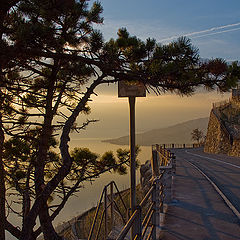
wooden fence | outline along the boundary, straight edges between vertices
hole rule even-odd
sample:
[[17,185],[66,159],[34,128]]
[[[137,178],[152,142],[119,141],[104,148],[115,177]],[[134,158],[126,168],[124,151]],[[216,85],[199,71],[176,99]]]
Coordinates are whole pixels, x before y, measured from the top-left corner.
[[[158,145],[154,145],[152,148],[152,158],[151,162],[152,172],[152,183],[150,188],[129,219],[129,214],[123,200],[121,199],[122,204],[124,205],[124,209],[127,213],[127,217],[128,221],[126,223],[123,215],[122,215],[122,219],[125,225],[115,240],[124,240],[131,229],[132,233],[131,236],[133,236],[132,240],[157,240],[157,229],[160,229],[160,215],[163,211],[164,202],[170,197],[171,191],[167,182],[172,176],[175,172],[176,166],[174,154],[162,146]],[[92,227],[89,235],[88,240],[99,239],[99,233],[103,224],[104,232],[102,239],[107,240],[109,231],[107,223],[109,222],[112,229],[114,222],[113,208],[117,208],[118,208],[113,196],[113,187],[116,188],[118,196],[121,198],[121,194],[119,192],[115,183],[112,182],[105,186],[100,198],[96,211]],[[101,215],[100,220],[97,228],[97,217]],[[101,206],[103,206],[102,214],[99,215]],[[110,214],[107,214],[108,208],[110,208]],[[110,186],[110,195],[107,190]],[[117,209],[119,214],[123,213]]]
[[[102,228],[102,224],[103,226],[103,239],[106,240],[109,232],[113,228],[114,224],[114,211],[117,211],[123,222],[126,223],[126,219],[128,219],[128,210],[124,202],[121,194],[115,182],[111,181],[110,183],[105,186],[101,194],[101,195],[95,214],[94,218],[88,238],[88,240],[93,240],[93,239],[97,240],[100,239],[100,232]],[[122,204],[123,210],[125,211],[125,215],[120,209],[120,206],[116,203],[115,198],[117,196],[118,196],[121,204]],[[107,210],[110,210],[110,214],[108,214]],[[101,212],[101,207],[103,208]],[[115,189],[115,194],[114,191],[114,187]]]
[[190,144],[181,143],[181,144],[172,143],[170,144],[159,144],[159,146],[165,149],[171,149],[178,148],[176,149],[189,148],[197,148],[202,146],[202,144],[198,144],[194,143],[192,144],[188,143]]
[[[172,191],[166,188],[167,184],[166,183],[167,179],[172,176],[176,169],[175,156],[168,150],[164,148],[159,145],[153,145],[152,148],[152,161],[151,161],[153,177],[152,185],[139,205],[132,215],[131,217],[120,233],[116,240],[124,240],[131,227],[134,232],[132,240],[143,240],[147,239],[157,240],[157,230],[160,226],[160,214],[163,213],[163,207],[164,201],[168,198]],[[148,209],[147,214],[143,215],[143,209],[147,205]]]

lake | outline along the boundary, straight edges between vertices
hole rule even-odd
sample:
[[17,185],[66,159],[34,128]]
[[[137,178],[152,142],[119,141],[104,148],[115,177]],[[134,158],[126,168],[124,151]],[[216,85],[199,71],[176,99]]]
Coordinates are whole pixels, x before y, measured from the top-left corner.
[[[129,187],[129,174],[124,175],[120,175],[108,172],[106,172],[97,179],[91,183],[89,182],[84,183],[84,187],[75,195],[77,196],[72,196],[65,206],[61,213],[58,215],[54,221],[54,225],[56,226],[73,218],[79,215],[90,208],[97,205],[101,193],[105,185],[111,181],[115,181],[120,191]],[[83,138],[79,139],[71,139],[69,146],[71,150],[75,147],[87,147],[93,152],[100,154],[110,150],[114,152],[119,148],[124,148],[128,149],[130,146],[122,146],[110,144],[111,143],[101,142],[104,139],[98,138]],[[151,146],[142,146],[138,157],[141,163],[143,163],[147,160],[151,158]],[[20,221],[14,216],[10,216],[9,219],[12,223],[16,224]],[[7,240],[14,240],[16,239],[7,233]],[[139,170],[137,170],[137,183],[139,183]]]

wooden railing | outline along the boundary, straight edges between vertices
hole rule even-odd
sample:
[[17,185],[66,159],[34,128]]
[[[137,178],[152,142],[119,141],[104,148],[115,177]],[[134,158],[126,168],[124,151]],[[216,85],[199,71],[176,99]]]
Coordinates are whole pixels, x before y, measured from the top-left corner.
[[[162,214],[164,210],[164,203],[170,197],[171,191],[167,182],[170,182],[170,187],[171,189],[171,181],[169,181],[176,169],[175,156],[170,151],[159,145],[154,145],[152,148],[152,158],[151,162],[152,170],[152,183],[150,188],[127,222],[126,221],[122,213],[119,209],[113,197],[113,187],[115,187],[123,205],[127,215],[126,219],[128,219],[128,210],[114,181],[105,186],[102,192],[89,235],[88,240],[96,239],[102,239],[106,240],[110,231],[109,226],[113,229],[114,219],[113,208],[116,208],[118,212],[122,216],[122,220],[125,225],[115,240],[124,240],[131,228],[132,232],[133,240],[157,240],[157,229],[160,229],[160,214]],[[100,230],[103,224],[104,221],[104,232],[103,237],[99,237]],[[108,217],[107,211],[110,207],[110,220]],[[103,206],[102,214],[100,214],[100,207]],[[108,194],[108,188],[110,188],[110,194]],[[97,218],[99,218],[98,223],[98,227],[97,224]]]
[[197,148],[202,146],[202,144],[192,143],[193,144],[187,143],[189,144],[182,143],[180,144],[172,143],[170,144],[159,144],[159,146],[165,149],[171,149],[178,148],[176,149],[189,148]]
[[[158,145],[154,145],[152,148],[152,162],[151,160],[152,167],[153,179],[152,184],[149,190],[133,214],[116,239],[117,240],[124,240],[131,228],[134,232],[134,236],[132,240],[139,240],[148,239],[157,240],[157,230],[160,226],[160,214],[163,213],[163,207],[164,201],[169,193],[171,193],[171,191],[166,192],[166,182],[168,178],[172,176],[172,174],[168,174],[175,172],[176,165],[174,155],[168,150]],[[144,215],[143,210],[146,205],[148,210]]]
[[[88,238],[88,240],[92,240],[93,239],[97,240],[101,238],[99,238],[100,231],[103,223],[104,221],[104,234],[103,239],[105,239],[106,240],[109,232],[113,227],[114,225],[114,210],[116,210],[121,217],[123,223],[125,224],[128,217],[128,210],[124,202],[121,194],[115,182],[111,181],[110,183],[105,186],[101,194],[101,195],[95,214],[94,218]],[[125,212],[125,217],[122,211],[120,209],[114,198],[114,197],[118,196],[123,207]],[[107,212],[110,207],[110,216],[109,218]],[[103,209],[103,210],[101,214],[100,213],[100,209],[102,205]],[[97,219],[99,219],[98,223],[98,227],[97,224]],[[114,193],[114,187],[115,188],[115,192],[117,193]],[[110,189],[110,193],[108,195],[108,193]],[[95,236],[94,234],[95,231]]]
[[[159,178],[155,178],[153,183],[151,187],[141,202],[137,207],[133,214],[116,239],[117,240],[123,240],[126,236],[131,228],[134,226],[135,228],[135,233],[134,240],[146,239],[150,239],[151,236],[153,240],[157,240],[156,232],[157,223],[159,220],[159,216],[157,213],[158,208],[157,203],[158,203],[157,199],[157,195],[161,195],[162,199],[163,197],[163,184],[161,184],[160,183],[162,176],[162,174]],[[147,213],[143,216],[143,208],[148,205],[148,209]],[[157,187],[161,185],[160,189]]]

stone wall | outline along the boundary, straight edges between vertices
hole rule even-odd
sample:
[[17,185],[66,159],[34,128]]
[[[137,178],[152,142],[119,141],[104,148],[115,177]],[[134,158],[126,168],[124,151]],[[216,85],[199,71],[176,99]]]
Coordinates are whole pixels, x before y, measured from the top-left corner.
[[229,135],[223,129],[223,125],[222,127],[221,122],[222,120],[218,119],[218,118],[212,110],[210,114],[209,122],[208,127],[206,139],[204,149],[205,152],[218,154],[219,153],[227,154],[231,156],[240,156],[240,139],[233,138],[233,139],[232,143],[229,138]]
[[240,89],[232,89],[232,99],[230,99],[234,102],[235,102],[236,105],[240,106]]
[[236,156],[240,157],[240,140],[238,139],[234,139],[236,140],[233,140],[232,148],[231,149],[228,153],[228,155],[232,156]]
[[236,107],[240,108],[240,96],[236,96],[238,97],[232,97],[231,101],[235,106],[236,104]]
[[143,163],[140,168],[140,181],[141,187],[145,195],[147,193],[151,185],[152,181],[152,171],[151,164],[150,160],[147,160],[144,165]]
[[208,127],[206,139],[204,149],[205,152],[212,153],[226,153],[230,151],[231,149],[231,145],[227,135],[223,130],[220,122],[212,110],[210,114]]

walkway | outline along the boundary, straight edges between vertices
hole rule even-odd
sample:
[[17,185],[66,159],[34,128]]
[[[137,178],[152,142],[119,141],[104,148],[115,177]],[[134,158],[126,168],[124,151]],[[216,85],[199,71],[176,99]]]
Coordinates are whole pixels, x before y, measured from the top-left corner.
[[[193,149],[187,153],[183,150],[176,150],[175,154],[177,158],[177,170],[172,190],[173,197],[165,217],[165,221],[160,240],[240,240],[240,224],[239,220],[233,213],[213,187],[207,180],[191,163],[195,164],[213,180],[217,183],[218,187],[222,189],[224,193],[231,201],[238,211],[240,207],[240,169],[234,166],[240,166],[240,158],[221,157],[216,158],[217,155],[212,155],[201,153],[201,151]],[[230,164],[225,164],[220,161],[230,162]],[[217,161],[210,159],[214,156]],[[204,156],[202,159],[200,155]]]

